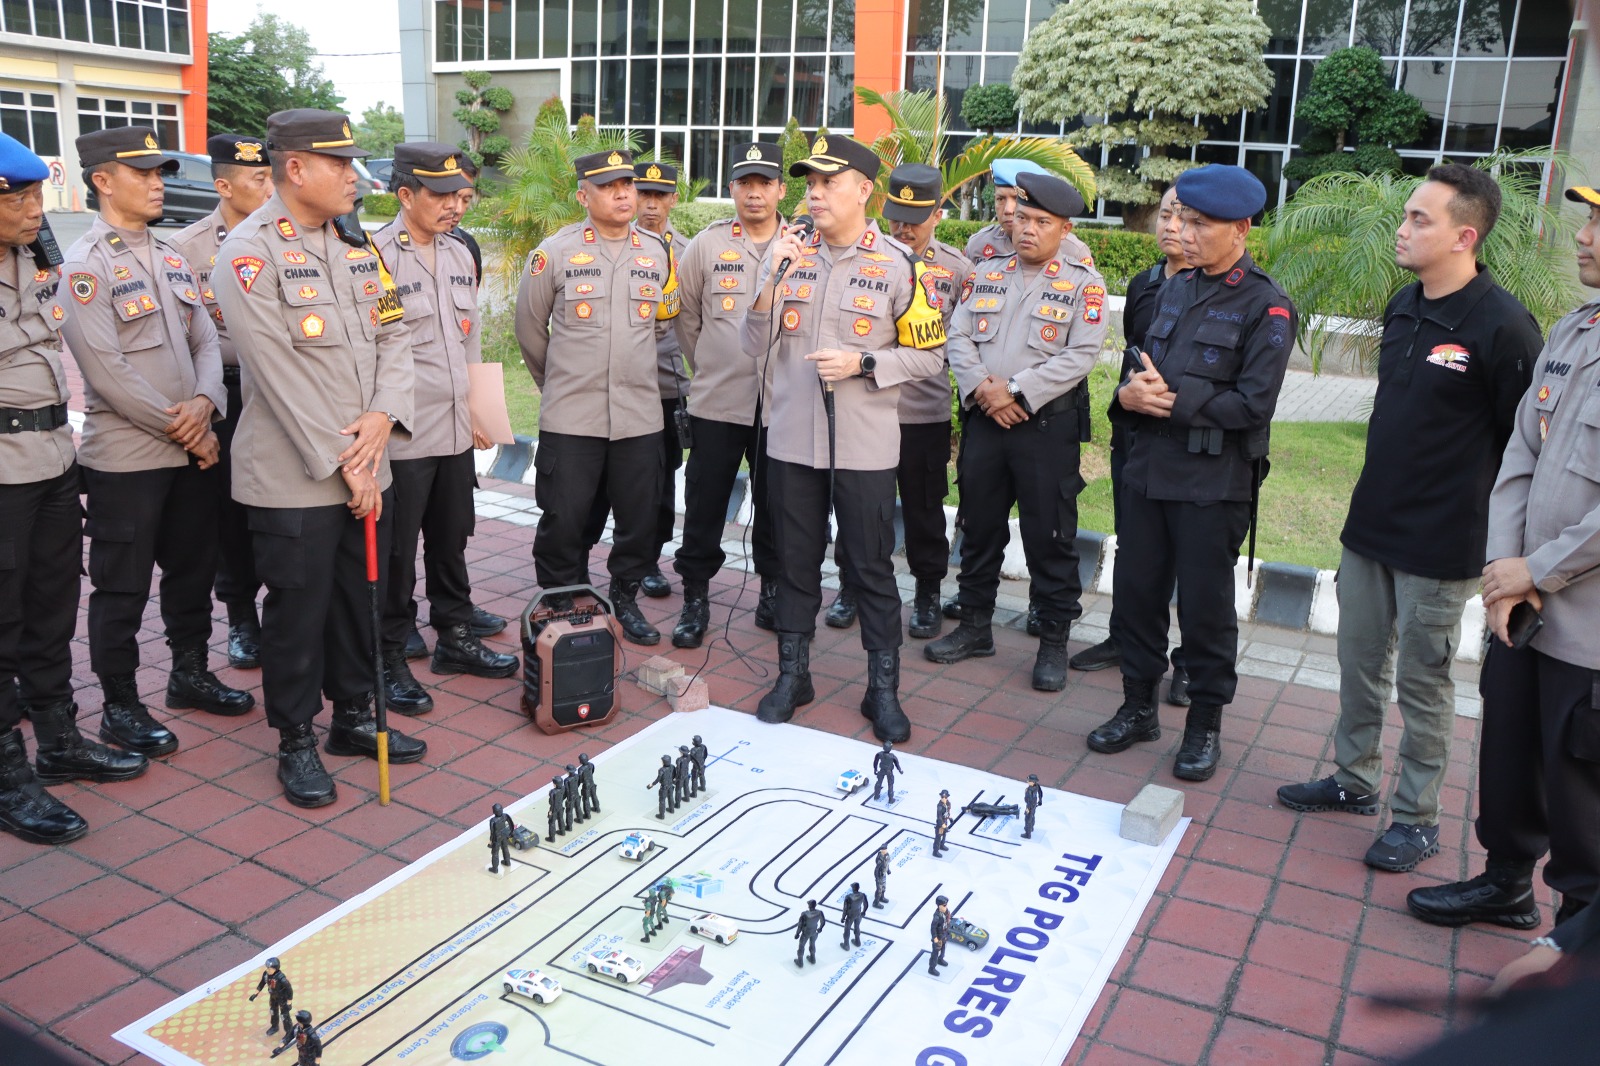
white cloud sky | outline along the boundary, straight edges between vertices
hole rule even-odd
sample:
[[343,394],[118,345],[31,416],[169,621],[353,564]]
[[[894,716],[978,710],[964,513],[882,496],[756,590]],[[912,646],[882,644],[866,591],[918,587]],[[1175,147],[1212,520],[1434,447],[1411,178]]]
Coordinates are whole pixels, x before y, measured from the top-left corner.
[[247,0],[213,0],[208,9],[208,32],[243,33],[262,7],[307,31],[325,72],[345,99],[345,108],[356,117],[380,100],[399,108],[401,104],[401,81],[397,0],[274,0],[268,5],[258,5]]

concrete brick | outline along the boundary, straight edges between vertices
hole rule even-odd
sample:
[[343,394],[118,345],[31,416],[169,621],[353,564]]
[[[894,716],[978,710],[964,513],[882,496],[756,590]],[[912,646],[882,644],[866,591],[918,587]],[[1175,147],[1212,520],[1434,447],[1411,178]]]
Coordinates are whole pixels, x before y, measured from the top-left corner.
[[682,665],[664,656],[654,656],[642,664],[637,671],[638,685],[645,690],[657,695],[668,695],[668,681],[683,675]]
[[1184,795],[1181,791],[1157,785],[1151,784],[1143,787],[1133,800],[1126,805],[1122,815],[1119,833],[1125,839],[1153,846],[1161,844],[1175,827],[1182,816]]
[[705,709],[710,706],[708,686],[704,680],[676,677],[670,679],[667,694],[668,703],[672,710],[685,712]]

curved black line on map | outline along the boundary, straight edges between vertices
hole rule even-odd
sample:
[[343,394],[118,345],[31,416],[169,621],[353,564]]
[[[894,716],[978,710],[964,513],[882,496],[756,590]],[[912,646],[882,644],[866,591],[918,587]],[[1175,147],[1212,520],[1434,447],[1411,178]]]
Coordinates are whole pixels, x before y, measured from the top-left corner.
[[[572,995],[600,1006],[629,1016],[711,1047],[716,1046],[714,1042],[635,1012],[597,998],[566,989],[565,994]],[[660,1001],[650,1001],[653,1007],[663,1007],[683,1013],[702,1021],[712,1024],[719,1024],[685,1010]],[[719,1025],[722,1029],[731,1029],[731,1026]]]
[[[824,1061],[824,1066],[831,1066],[845,1051],[849,1044],[890,994],[927,952],[927,949],[919,949],[903,970],[891,980],[880,995],[862,1015],[860,1019],[834,1052]],[[781,1061],[780,1066],[789,1062],[832,1010],[830,1006],[789,1054]],[[846,994],[853,989],[856,982],[852,982],[851,988],[846,990]],[[835,1004],[844,998],[842,995]]]
[[[774,887],[781,891],[786,891],[782,886],[783,879],[820,846],[853,821],[866,823],[874,827],[860,842],[847,849],[844,856],[845,861],[885,828],[881,821],[874,821],[855,814],[846,814],[843,819],[831,827],[809,847],[794,859],[774,880]],[[796,900],[810,898],[817,884],[821,883],[838,862],[826,868],[823,873],[815,878],[799,892],[792,894]]]
[[578,1060],[591,1066],[605,1066],[605,1064],[552,1044],[552,1033],[549,1026],[537,1011],[520,1001],[520,997],[514,997],[503,992],[499,999],[504,1003],[522,1010],[537,1020],[544,1032],[544,1045],[551,1050]]

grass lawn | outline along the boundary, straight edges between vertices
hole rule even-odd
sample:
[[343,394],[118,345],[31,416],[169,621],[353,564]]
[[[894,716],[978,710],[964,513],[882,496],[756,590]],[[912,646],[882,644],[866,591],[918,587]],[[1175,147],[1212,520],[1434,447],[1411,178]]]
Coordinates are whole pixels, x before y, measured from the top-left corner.
[[[1363,464],[1366,426],[1359,423],[1275,423],[1272,435],[1272,470],[1262,489],[1256,554],[1259,559],[1331,569],[1337,567],[1340,551],[1338,537],[1344,522],[1352,489]],[[1110,533],[1113,525],[1109,455],[1109,421],[1105,412],[1115,380],[1111,367],[1102,364],[1091,375],[1093,439],[1081,452],[1081,471],[1087,486],[1079,499],[1079,520],[1081,528]],[[508,410],[512,427],[518,433],[536,436],[540,397],[521,359],[509,312],[490,312],[483,317],[484,358],[504,362]],[[947,503],[953,507],[958,501],[952,465]]]

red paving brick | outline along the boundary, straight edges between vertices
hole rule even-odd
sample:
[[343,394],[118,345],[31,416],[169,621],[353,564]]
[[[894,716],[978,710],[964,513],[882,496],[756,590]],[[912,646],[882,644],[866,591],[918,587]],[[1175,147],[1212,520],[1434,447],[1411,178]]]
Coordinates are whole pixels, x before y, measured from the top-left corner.
[[1263,1063],[1275,1066],[1321,1066],[1326,1049],[1323,1042],[1237,1017],[1228,1017],[1216,1039],[1216,1050],[1212,1057],[1214,1061],[1230,1063]]
[[1237,961],[1158,941],[1148,941],[1124,983],[1200,1006],[1214,1009],[1222,1004],[1228,996]]

